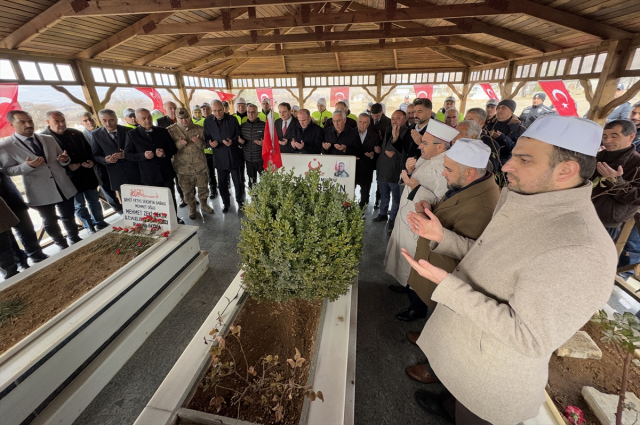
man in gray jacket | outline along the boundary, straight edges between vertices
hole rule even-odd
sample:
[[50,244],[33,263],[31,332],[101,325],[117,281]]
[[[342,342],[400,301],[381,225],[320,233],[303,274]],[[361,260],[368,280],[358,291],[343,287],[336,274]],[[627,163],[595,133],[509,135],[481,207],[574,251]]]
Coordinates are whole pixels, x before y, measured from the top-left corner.
[[[592,183],[588,180],[594,172],[603,129],[593,122],[574,117],[546,116],[535,121],[519,139],[511,159],[502,167],[509,180],[508,188],[504,189],[491,221],[477,240],[468,239],[443,228],[438,219],[431,211],[425,210],[425,217],[411,212],[407,220],[416,234],[429,240],[432,252],[462,260],[453,272],[448,273],[424,260],[415,261],[405,252],[405,257],[419,274],[438,285],[430,298],[438,304],[417,342],[427,357],[432,372],[449,391],[443,395],[427,391],[417,391],[415,398],[419,406],[433,414],[454,416],[457,424],[516,424],[536,416],[545,398],[549,359],[554,351],[574,335],[609,298],[615,277],[617,257],[614,245],[599,219],[591,200]],[[509,261],[504,260],[504,252],[509,252]]]

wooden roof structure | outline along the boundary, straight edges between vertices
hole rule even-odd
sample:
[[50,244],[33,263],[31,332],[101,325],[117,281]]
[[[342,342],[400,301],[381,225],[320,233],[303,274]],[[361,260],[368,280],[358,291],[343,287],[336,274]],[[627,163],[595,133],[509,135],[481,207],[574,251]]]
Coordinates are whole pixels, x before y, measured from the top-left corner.
[[[498,82],[504,98],[514,95],[521,81],[570,77],[582,79],[592,104],[591,117],[598,118],[611,103],[616,79],[622,76],[640,76],[640,3],[636,0],[377,0],[342,1],[338,2],[255,0],[13,0],[0,2],[0,57],[11,61],[16,80],[23,84],[39,83],[25,78],[18,62],[29,58],[39,61],[60,61],[72,68],[76,81],[86,86],[86,106],[94,111],[106,102],[97,99],[94,85],[127,86],[144,84],[176,89],[179,103],[189,104],[188,88],[217,87],[223,89],[271,86],[287,88],[303,103],[302,88],[329,84],[319,77],[349,77],[347,85],[376,87],[375,100],[383,99],[382,86],[418,82],[462,84],[462,90],[453,89],[463,101],[474,82]],[[594,92],[588,83],[593,77],[602,80]],[[40,66],[41,84],[50,84]],[[633,86],[631,98],[640,88]],[[162,74],[168,75],[163,85]]]

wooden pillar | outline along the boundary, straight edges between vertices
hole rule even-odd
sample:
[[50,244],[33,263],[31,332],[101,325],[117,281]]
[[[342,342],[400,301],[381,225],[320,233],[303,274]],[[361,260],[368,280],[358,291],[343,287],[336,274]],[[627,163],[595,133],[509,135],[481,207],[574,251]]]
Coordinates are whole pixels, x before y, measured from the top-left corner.
[[605,106],[614,99],[618,79],[625,68],[629,58],[630,46],[630,39],[610,41],[607,51],[607,57],[599,78],[598,84],[593,94],[587,117],[597,123],[602,125],[605,123],[607,115],[611,112],[611,108],[605,108]]
[[301,109],[306,107],[305,106],[304,89],[304,79],[303,81],[304,76],[301,73],[296,76],[297,80],[298,96],[299,102],[299,106]]
[[377,72],[379,73],[376,73],[376,95],[374,100],[377,103],[381,102],[382,96],[382,83],[383,77],[381,72]]
[[72,62],[73,67],[80,79],[82,90],[86,100],[86,104],[92,109],[92,112],[95,118],[99,110],[103,109],[103,105],[101,103],[95,86],[95,82],[93,76],[87,63],[83,61],[77,60]]
[[[231,77],[227,76],[225,78],[227,90],[229,93],[233,93],[232,88],[232,84]],[[235,97],[229,101],[230,113],[230,114],[234,114],[235,112]]]
[[470,91],[474,84],[464,83],[462,88],[462,92],[458,92],[453,84],[447,84],[451,89],[458,97],[460,100],[458,111],[463,114],[465,111],[467,98]]
[[186,86],[184,84],[184,80],[182,72],[176,72],[176,80],[179,93],[180,102],[182,107],[186,108],[191,111],[189,100],[189,96],[187,92]]

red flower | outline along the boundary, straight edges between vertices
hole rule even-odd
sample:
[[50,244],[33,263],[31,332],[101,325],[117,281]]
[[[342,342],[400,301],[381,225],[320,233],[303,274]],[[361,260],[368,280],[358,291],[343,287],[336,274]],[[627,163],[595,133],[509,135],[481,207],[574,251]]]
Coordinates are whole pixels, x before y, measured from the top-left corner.
[[581,409],[575,406],[567,406],[564,412],[564,416],[568,419],[571,424],[577,425],[581,424],[586,423],[586,421],[583,416],[583,413]]
[[166,232],[162,233],[162,236],[166,238],[168,238],[168,237],[170,233],[170,231],[164,231]]
[[140,242],[136,245],[139,247],[143,246],[142,245]]
[[160,215],[156,212],[154,212],[153,215],[154,217]]
[[343,207],[348,208],[352,207],[351,206],[351,204],[347,202],[345,202],[344,204],[343,202]]
[[166,213],[162,213],[161,215],[164,219],[165,217],[166,219],[167,215]]
[[118,253],[116,254],[120,254],[121,253],[121,249],[119,247],[116,252]]
[[129,231],[129,229],[128,228],[124,228],[124,232],[128,233]]
[[112,227],[113,231],[117,231],[118,230],[117,227],[114,226]]

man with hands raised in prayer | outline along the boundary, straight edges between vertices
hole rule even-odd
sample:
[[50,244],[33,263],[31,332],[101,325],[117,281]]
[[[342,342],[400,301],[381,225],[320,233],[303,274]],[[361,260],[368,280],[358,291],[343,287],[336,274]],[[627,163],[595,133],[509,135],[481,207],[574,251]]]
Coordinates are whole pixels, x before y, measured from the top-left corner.
[[257,181],[258,174],[261,174],[264,170],[264,165],[262,155],[262,148],[266,123],[258,118],[258,106],[249,103],[247,110],[247,120],[240,126],[241,136],[237,139],[242,147],[242,151],[246,162],[246,168],[249,179],[249,187],[251,188]]

